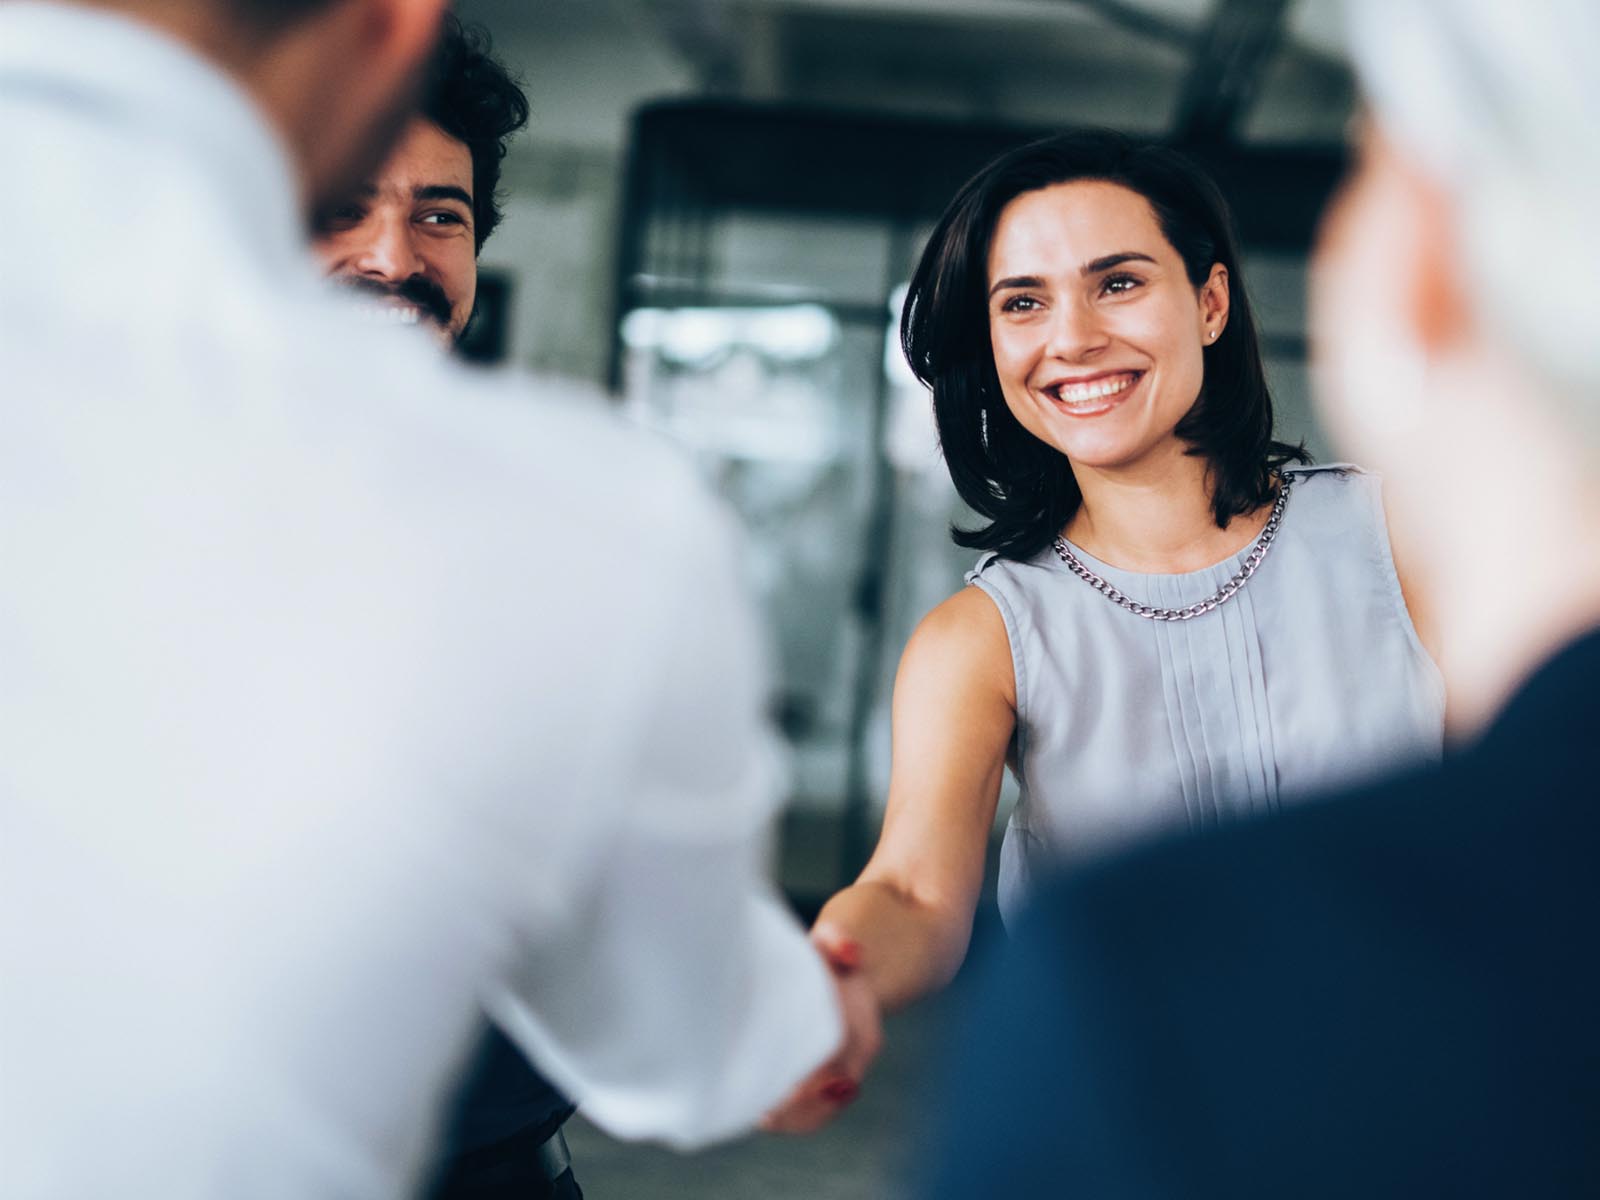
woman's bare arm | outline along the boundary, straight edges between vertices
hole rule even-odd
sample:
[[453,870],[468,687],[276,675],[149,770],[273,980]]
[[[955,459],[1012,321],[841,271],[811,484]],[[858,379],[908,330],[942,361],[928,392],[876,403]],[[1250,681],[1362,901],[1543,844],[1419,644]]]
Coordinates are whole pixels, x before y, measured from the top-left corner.
[[848,939],[859,946],[862,968],[885,1010],[897,1008],[947,984],[966,955],[1008,748],[1015,728],[1015,690],[1007,632],[993,600],[971,586],[939,605],[919,624],[902,657],[893,698],[893,760],[887,812],[877,848],[857,882],[831,898],[817,920],[817,939]]

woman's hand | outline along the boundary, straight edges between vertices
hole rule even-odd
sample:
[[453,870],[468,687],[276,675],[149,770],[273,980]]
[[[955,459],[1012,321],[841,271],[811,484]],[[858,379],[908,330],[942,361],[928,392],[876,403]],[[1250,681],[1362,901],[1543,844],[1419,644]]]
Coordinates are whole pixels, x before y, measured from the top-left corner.
[[812,941],[834,974],[846,1037],[837,1053],[800,1084],[781,1105],[765,1117],[760,1126],[768,1132],[798,1134],[813,1133],[827,1124],[858,1097],[863,1079],[882,1046],[880,1005],[861,969],[861,946],[827,922],[819,922],[811,932]]
[[983,880],[986,851],[1017,713],[1008,637],[998,607],[977,588],[967,588],[938,606],[919,626],[902,658],[893,704],[894,761],[884,827],[873,856],[856,883],[830,898],[812,931],[812,941],[833,970],[847,1029],[845,1046],[764,1120],[763,1127],[775,1132],[811,1132],[825,1125],[857,1096],[864,1076],[881,1043],[880,1012],[905,1006],[950,981],[964,957]]

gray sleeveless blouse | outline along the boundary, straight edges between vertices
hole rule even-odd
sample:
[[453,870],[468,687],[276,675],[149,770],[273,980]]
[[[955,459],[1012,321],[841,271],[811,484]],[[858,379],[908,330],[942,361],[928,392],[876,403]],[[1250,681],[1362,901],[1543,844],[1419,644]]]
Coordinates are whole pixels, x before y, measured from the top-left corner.
[[[1441,752],[1444,693],[1441,677],[1419,642],[1401,597],[1375,477],[1343,464],[1287,470],[1295,477],[1276,540],[1253,578],[1230,601],[1207,615],[1184,622],[1155,622],[1123,610],[1071,573],[1051,547],[1021,563],[987,554],[967,577],[998,605],[1010,641],[1019,719],[1009,761],[1021,791],[1002,845],[1000,907],[1010,917],[1040,866],[1099,852],[1158,829],[1202,831],[1229,820],[1275,812],[1283,802],[1405,762],[1437,757]],[[1084,564],[1139,603],[1177,608],[1209,597],[1240,568],[1245,552],[1205,569],[1178,575],[1145,575],[1115,568],[1073,547]]]

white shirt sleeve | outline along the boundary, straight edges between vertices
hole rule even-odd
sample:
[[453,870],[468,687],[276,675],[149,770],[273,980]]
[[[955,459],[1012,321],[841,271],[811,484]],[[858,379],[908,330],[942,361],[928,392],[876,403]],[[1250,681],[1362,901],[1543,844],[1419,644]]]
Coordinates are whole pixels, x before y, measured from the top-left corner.
[[765,836],[780,776],[772,736],[762,716],[761,657],[755,618],[735,572],[724,518],[695,491],[678,526],[633,561],[640,569],[638,602],[652,636],[617,647],[640,646],[625,710],[615,714],[616,763],[608,775],[625,794],[586,902],[514,972],[505,993],[489,1002],[492,1015],[595,1122],[620,1137],[657,1138],[684,1149],[743,1132],[836,1049],[842,1036],[833,984],[823,963],[766,879]]

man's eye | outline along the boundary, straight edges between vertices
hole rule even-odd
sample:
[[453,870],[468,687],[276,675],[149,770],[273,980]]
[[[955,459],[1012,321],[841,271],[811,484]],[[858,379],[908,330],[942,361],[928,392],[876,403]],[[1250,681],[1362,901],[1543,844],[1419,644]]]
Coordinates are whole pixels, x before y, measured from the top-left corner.
[[420,219],[426,224],[461,226],[465,224],[464,219],[458,214],[448,211],[440,211],[426,214]]
[[317,218],[317,226],[321,229],[346,229],[358,224],[366,217],[365,210],[356,205],[345,204],[324,210]]

